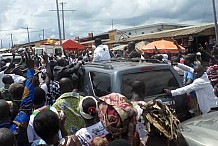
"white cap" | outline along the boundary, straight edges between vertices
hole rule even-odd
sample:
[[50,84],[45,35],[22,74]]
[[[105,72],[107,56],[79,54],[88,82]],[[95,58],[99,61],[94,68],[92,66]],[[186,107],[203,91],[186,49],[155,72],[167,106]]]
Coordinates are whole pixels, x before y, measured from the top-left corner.
[[92,45],[92,49],[96,49],[96,46],[94,45]]
[[201,55],[201,53],[199,52],[197,52],[196,55]]

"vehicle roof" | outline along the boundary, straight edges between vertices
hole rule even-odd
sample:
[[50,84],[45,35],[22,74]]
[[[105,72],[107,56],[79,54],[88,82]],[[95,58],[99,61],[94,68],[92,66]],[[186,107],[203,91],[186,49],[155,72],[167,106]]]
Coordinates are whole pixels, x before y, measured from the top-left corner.
[[216,145],[218,141],[218,136],[217,138],[218,132],[218,111],[214,112],[213,112],[201,115],[188,120],[181,123],[180,126],[181,132],[186,139],[188,139],[188,143],[189,142],[197,141],[197,142],[202,144],[203,145]]
[[95,70],[100,70],[109,72],[113,72],[114,70],[118,71],[121,70],[132,69],[140,67],[156,67],[154,68],[162,67],[169,68],[170,66],[170,65],[163,63],[158,63],[142,62],[136,62],[128,61],[122,62],[110,61],[112,62],[91,63],[87,63],[83,66],[86,67],[87,69],[87,67],[91,69],[91,68],[95,68]]

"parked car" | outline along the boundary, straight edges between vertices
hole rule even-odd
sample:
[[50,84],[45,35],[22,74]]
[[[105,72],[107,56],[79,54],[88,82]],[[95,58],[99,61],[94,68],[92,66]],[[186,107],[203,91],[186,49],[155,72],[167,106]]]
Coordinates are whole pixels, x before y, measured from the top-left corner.
[[218,142],[218,111],[214,112],[213,112],[201,115],[188,120],[180,124],[180,131],[188,144],[191,146],[217,146]]
[[163,89],[169,88],[172,89],[178,88],[182,86],[182,82],[178,74],[170,65],[162,63],[137,62],[127,61],[111,61],[113,62],[92,63],[88,63],[82,66],[81,70],[83,75],[80,78],[79,87],[81,94],[86,95],[91,95],[97,98],[110,93],[115,92],[120,93],[124,95],[129,99],[131,98],[131,83],[136,80],[139,80],[145,83],[147,92],[147,96],[144,99],[145,101],[154,100],[154,99],[159,100],[171,107],[175,109],[178,117],[182,122],[190,117],[189,108],[186,95],[182,95],[173,97],[168,97],[163,93]]

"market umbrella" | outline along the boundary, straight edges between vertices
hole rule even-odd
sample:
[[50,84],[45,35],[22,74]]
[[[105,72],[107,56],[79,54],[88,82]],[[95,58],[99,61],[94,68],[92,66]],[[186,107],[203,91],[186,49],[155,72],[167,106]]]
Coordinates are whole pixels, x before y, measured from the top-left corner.
[[[142,51],[148,53],[153,53],[155,48],[156,47],[160,53],[168,53],[166,52],[174,53],[178,53],[179,51],[177,47],[173,42],[164,40],[159,40],[161,41],[155,41],[150,43],[146,45],[142,48]],[[179,47],[183,50],[181,51],[185,51],[185,48],[181,46]]]

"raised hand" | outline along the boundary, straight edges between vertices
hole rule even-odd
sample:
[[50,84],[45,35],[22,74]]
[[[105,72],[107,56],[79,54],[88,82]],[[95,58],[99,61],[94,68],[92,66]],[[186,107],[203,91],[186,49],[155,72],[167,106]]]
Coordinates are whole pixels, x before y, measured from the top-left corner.
[[26,64],[27,68],[30,69],[34,69],[34,60],[32,60],[29,52],[27,52],[29,51],[25,52]]

